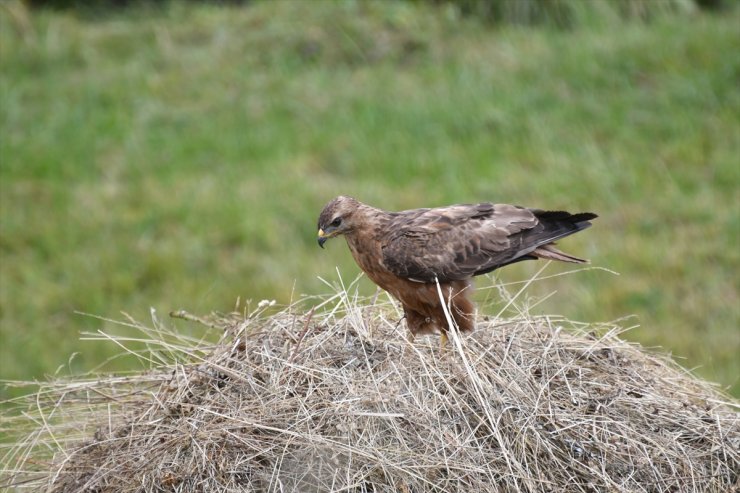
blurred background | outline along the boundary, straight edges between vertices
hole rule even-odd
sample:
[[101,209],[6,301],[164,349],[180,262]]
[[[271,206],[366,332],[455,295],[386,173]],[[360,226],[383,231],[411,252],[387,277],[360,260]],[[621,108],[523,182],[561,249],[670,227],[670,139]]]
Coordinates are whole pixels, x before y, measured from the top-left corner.
[[[589,270],[536,282],[522,298],[534,314],[557,314],[585,322],[621,321],[632,328],[624,337],[673,354],[681,364],[740,397],[740,325],[738,271],[740,260],[740,8],[731,0],[505,0],[150,2],[36,0],[0,2],[0,379],[33,379],[92,370],[120,351],[113,343],[80,341],[81,331],[123,332],[125,328],[75,312],[148,322],[152,306],[163,320],[175,308],[202,315],[269,298],[285,305],[305,294],[325,294],[331,290],[319,279],[352,281],[359,271],[342,241],[330,242],[323,252],[316,245],[316,219],[325,202],[342,193],[389,210],[485,200],[600,214],[592,229],[563,241],[564,249],[620,274]],[[479,286],[528,280],[543,264],[531,262],[512,266],[478,281]],[[503,306],[496,289],[481,289],[482,312],[497,313]],[[123,357],[104,366],[116,370],[137,368],[141,364]],[[568,265],[550,265],[541,276],[551,276],[573,269]],[[362,279],[360,293],[373,295],[375,286]],[[202,330],[184,322],[169,322],[188,332]],[[15,390],[1,389],[0,398],[14,395]]]

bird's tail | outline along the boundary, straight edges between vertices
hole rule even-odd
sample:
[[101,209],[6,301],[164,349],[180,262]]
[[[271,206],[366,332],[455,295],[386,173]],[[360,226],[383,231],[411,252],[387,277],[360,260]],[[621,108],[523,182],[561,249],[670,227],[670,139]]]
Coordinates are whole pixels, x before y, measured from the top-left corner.
[[587,263],[590,261],[563,252],[554,247],[554,243],[550,243],[539,246],[529,254],[542,259],[552,260],[575,263]]

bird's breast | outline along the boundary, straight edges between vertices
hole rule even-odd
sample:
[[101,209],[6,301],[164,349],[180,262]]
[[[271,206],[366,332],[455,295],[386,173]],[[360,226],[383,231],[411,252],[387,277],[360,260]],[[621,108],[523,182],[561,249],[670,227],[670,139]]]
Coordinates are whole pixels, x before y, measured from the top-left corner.
[[347,242],[352,255],[358,265],[372,281],[384,289],[395,295],[395,290],[394,284],[399,278],[390,272],[382,263],[382,253],[379,241],[373,241],[373,239],[366,239],[347,236]]

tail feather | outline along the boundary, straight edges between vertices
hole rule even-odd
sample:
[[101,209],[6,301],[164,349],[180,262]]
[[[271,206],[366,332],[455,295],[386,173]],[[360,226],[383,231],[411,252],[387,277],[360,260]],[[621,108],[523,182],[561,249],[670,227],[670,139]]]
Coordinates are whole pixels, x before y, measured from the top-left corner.
[[540,245],[529,254],[532,256],[543,259],[560,261],[574,263],[589,263],[588,259],[583,259],[563,252],[554,247],[554,243],[548,243],[550,244]]

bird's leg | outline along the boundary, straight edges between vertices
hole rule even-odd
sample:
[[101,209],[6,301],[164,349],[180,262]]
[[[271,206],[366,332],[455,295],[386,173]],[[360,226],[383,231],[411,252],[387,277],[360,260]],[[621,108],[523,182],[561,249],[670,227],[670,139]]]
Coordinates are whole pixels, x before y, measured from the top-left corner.
[[445,349],[449,342],[449,339],[446,331],[442,331],[440,335],[440,349],[443,350]]

